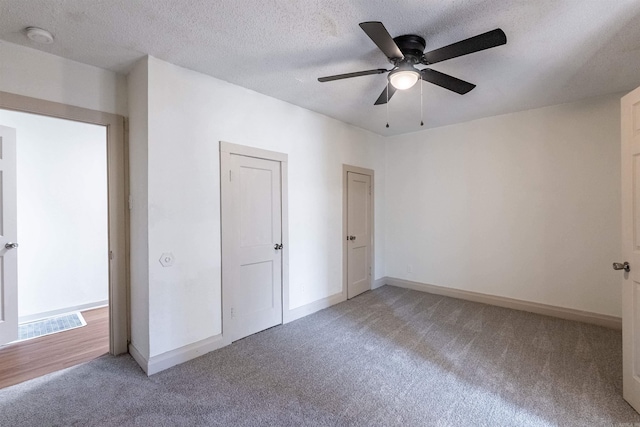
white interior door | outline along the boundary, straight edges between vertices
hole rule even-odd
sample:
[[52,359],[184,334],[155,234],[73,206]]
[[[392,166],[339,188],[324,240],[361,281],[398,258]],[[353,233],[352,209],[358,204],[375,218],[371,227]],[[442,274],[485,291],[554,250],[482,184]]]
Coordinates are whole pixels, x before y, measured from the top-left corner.
[[18,336],[18,311],[17,288],[17,256],[15,247],[17,230],[16,193],[16,131],[11,128],[0,126],[0,345],[16,340]]
[[232,340],[236,340],[282,323],[282,230],[281,199],[281,177],[280,162],[238,155],[231,155],[231,199],[233,223],[235,223],[232,254],[233,258],[231,286],[231,303]]
[[623,353],[623,397],[640,413],[640,87],[622,98],[622,144],[621,148],[622,176],[622,251],[625,263],[613,266],[617,269],[623,268],[622,295]]
[[370,205],[371,193],[371,176],[347,171],[347,292],[347,297],[351,298],[371,289],[371,254],[372,244],[371,240],[372,230]]

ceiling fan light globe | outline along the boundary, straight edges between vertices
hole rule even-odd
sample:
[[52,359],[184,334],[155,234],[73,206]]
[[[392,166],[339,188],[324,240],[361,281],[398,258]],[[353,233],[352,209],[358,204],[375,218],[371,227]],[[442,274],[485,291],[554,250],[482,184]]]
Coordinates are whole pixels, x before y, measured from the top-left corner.
[[393,73],[389,75],[389,80],[392,86],[399,90],[405,90],[410,88],[415,85],[419,78],[419,74],[417,71],[409,70],[401,70]]

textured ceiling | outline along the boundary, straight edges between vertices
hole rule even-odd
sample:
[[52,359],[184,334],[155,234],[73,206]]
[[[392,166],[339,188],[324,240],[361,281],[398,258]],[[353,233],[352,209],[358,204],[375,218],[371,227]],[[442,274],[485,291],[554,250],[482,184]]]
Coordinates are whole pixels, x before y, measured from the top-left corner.
[[[382,135],[420,131],[420,86],[397,93],[389,104],[390,129],[385,129],[387,107],[372,105],[386,84],[386,75],[375,75],[319,84],[316,77],[375,68],[390,68],[386,59],[359,27],[358,22],[381,20],[393,37],[410,33],[425,37],[428,51],[498,27],[506,31],[507,45],[432,65],[435,69],[478,85],[472,92],[462,96],[427,83],[423,83],[425,127],[432,127],[631,89],[640,85],[640,0],[489,0],[483,1],[389,0],[233,0],[0,0],[0,39],[46,51],[73,60],[124,73],[138,59],[148,54],[168,61],[347,122]],[[22,30],[28,26],[40,26],[52,32],[57,40],[53,45],[37,45],[27,39]]]

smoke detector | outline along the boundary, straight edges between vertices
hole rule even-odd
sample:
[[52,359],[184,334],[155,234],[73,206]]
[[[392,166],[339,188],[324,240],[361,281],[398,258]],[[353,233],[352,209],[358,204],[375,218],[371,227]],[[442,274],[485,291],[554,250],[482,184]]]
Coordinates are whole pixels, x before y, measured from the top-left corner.
[[27,37],[31,40],[37,43],[45,44],[49,44],[53,43],[54,39],[52,34],[48,31],[37,27],[27,27],[25,30]]

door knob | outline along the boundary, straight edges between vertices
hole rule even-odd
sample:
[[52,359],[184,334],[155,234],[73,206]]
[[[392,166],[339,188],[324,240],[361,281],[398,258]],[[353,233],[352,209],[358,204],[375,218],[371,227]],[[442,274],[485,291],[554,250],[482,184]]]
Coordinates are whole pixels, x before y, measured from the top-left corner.
[[282,244],[277,244],[277,242],[274,246],[274,249],[276,250],[280,250],[284,247],[283,246]]
[[10,243],[6,243],[5,246],[6,249],[13,249],[18,248],[18,243],[8,242]]
[[631,271],[630,270],[630,266],[628,262],[620,263],[614,262],[613,265],[613,269],[616,270],[624,270],[627,272]]
[[351,241],[356,240],[356,236],[350,235],[351,236],[347,236],[347,240]]

